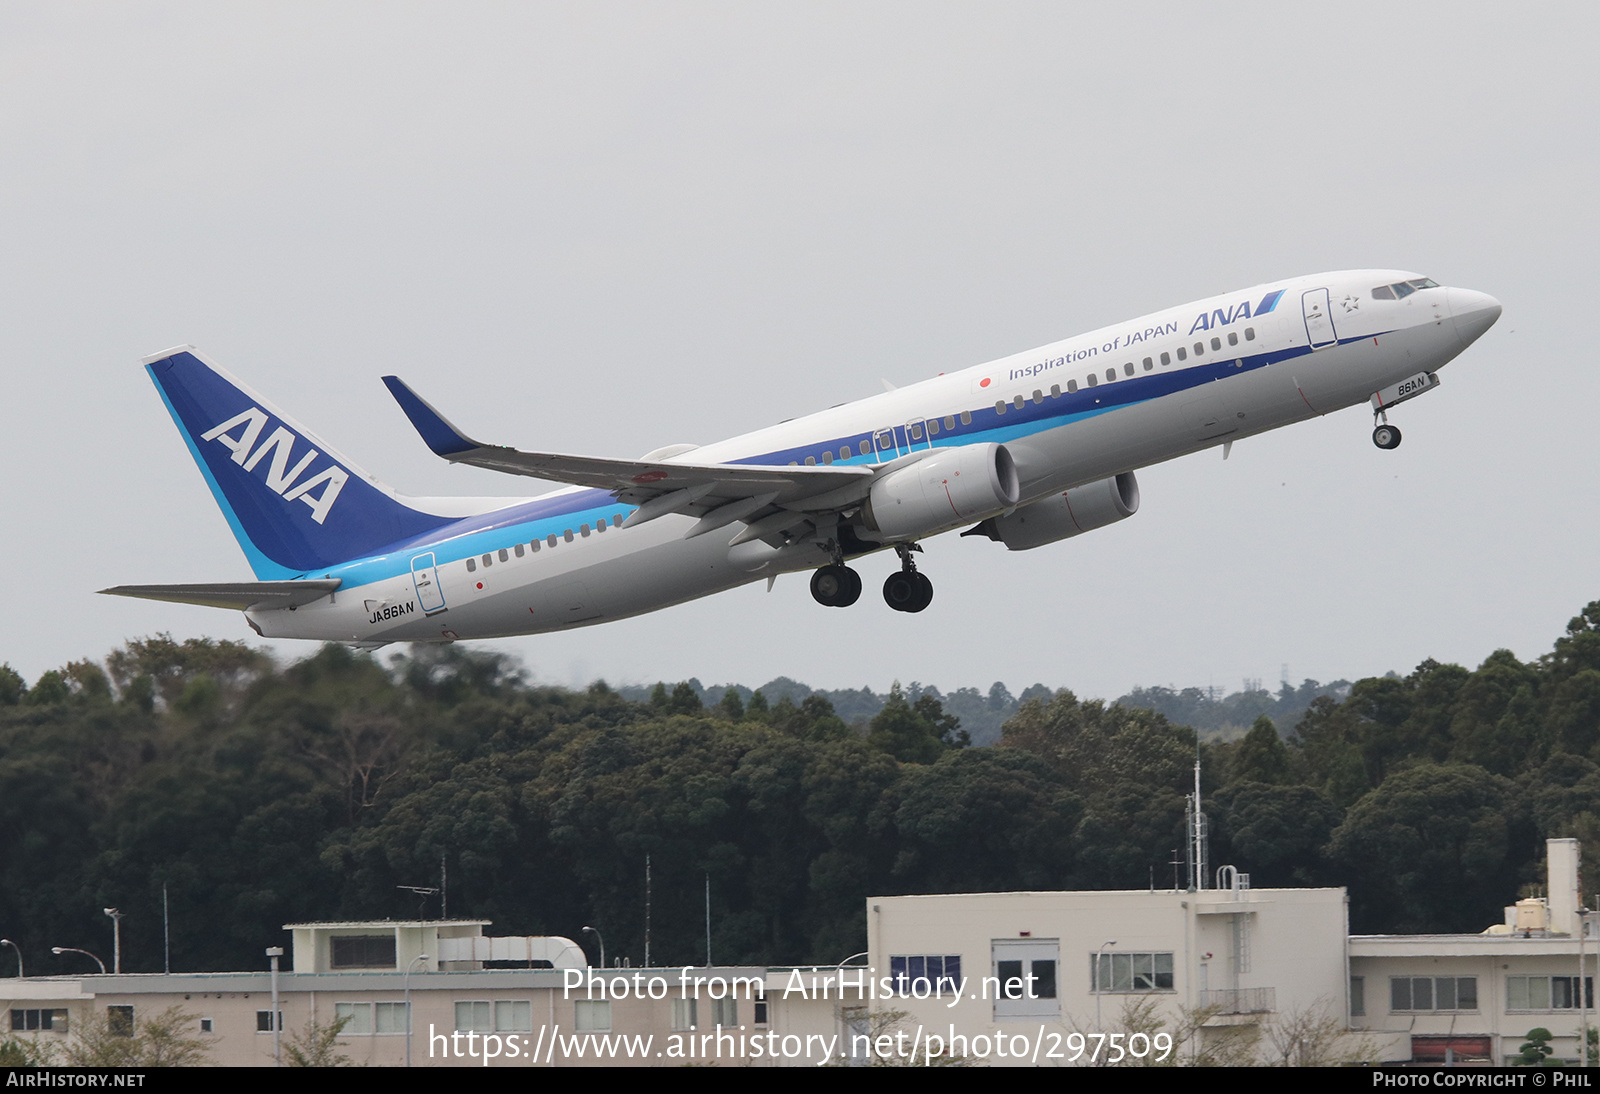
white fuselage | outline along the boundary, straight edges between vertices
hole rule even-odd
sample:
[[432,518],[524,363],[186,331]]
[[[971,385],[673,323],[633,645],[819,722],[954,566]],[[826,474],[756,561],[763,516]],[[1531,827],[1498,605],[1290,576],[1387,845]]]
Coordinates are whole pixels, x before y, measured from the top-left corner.
[[[1432,286],[1395,299],[1375,299],[1373,288],[1418,275],[1371,269],[1285,280],[1184,305],[679,454],[697,464],[818,462],[875,465],[918,459],[929,448],[1001,441],[1016,462],[1022,493],[1019,508],[1069,489],[1360,403],[1382,389],[1447,364],[1492,323],[1499,305],[1482,293]],[[694,517],[667,516],[625,529],[617,526],[633,509],[597,489],[567,488],[506,511],[507,519],[328,570],[345,585],[328,598],[298,608],[251,611],[248,618],[261,635],[379,644],[535,633],[632,616],[735,587],[780,571],[811,569],[830,559],[824,547],[802,544],[778,554],[730,548],[728,532],[683,538]]]

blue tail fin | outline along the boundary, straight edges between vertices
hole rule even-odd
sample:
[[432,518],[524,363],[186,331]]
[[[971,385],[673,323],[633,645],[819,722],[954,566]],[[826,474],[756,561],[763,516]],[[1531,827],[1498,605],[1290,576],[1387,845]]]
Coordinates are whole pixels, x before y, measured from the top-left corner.
[[382,486],[225,371],[200,357],[188,346],[144,359],[147,369],[259,579],[294,578],[379,552],[384,548],[450,523],[453,518],[419,510]]

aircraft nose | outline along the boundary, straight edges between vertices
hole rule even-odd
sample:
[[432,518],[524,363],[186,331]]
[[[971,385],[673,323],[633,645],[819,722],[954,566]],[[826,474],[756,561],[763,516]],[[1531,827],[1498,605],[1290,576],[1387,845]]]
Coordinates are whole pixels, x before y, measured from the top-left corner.
[[1501,315],[1502,307],[1499,301],[1485,293],[1450,287],[1448,294],[1450,309],[1458,336],[1464,346],[1469,346],[1492,326]]

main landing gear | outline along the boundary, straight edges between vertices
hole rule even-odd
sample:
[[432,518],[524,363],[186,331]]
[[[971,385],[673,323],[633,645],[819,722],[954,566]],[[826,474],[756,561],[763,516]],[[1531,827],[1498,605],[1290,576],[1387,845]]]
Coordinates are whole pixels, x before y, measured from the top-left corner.
[[839,562],[820,568],[814,573],[810,583],[810,590],[817,602],[825,606],[838,607],[848,607],[859,599],[863,586],[860,574]]
[[920,612],[929,606],[933,598],[933,587],[931,581],[917,570],[911,556],[913,551],[921,551],[917,545],[896,544],[895,548],[901,560],[902,567],[901,571],[891,574],[884,584],[883,593],[886,603],[894,610],[905,612]]
[[[890,575],[883,585],[884,600],[892,609],[904,612],[921,612],[929,606],[933,597],[932,581],[916,570],[911,555],[921,547],[901,544],[895,546],[903,569]],[[842,554],[837,556],[833,564],[819,568],[811,577],[810,590],[815,600],[824,606],[847,607],[857,602],[862,592],[862,580],[858,573],[844,564]]]

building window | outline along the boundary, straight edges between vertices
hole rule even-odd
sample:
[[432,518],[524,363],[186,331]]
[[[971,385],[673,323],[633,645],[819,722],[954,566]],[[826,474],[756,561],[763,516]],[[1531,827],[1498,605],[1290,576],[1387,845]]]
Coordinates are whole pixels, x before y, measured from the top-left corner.
[[1350,981],[1350,1012],[1352,1016],[1365,1016],[1364,988],[1364,976],[1351,976]]
[[214,1019],[207,1017],[199,1019],[199,1031],[202,1033],[210,1033],[214,1032]]
[[1091,992],[1135,993],[1173,990],[1173,953],[1131,953],[1102,952],[1091,956]]
[[757,1026],[764,1026],[769,1024],[768,1009],[768,1003],[764,994],[764,989],[758,988],[758,993],[753,1003],[753,1024]]
[[402,1034],[406,1032],[406,1004],[402,1002],[379,1002],[374,1004],[375,1018],[375,1032],[381,1034]]
[[334,969],[369,968],[378,969],[393,969],[397,967],[395,937],[391,935],[376,935],[336,936],[331,939],[331,964]]
[[473,1031],[483,1033],[493,1032],[491,1005],[489,1001],[457,1001],[455,1005],[455,1030],[462,1032]]
[[[1578,1009],[1577,976],[1507,976],[1507,1010],[1559,1010]],[[1593,977],[1584,977],[1584,1009],[1592,1009],[1594,1005]]]
[[1391,1008],[1391,1012],[1474,1011],[1478,1008],[1475,977],[1391,977]]
[[61,1033],[67,1032],[68,1012],[64,1009],[14,1009],[10,1011],[11,1019],[11,1030],[16,1031],[51,1031]]
[[114,1036],[132,1037],[135,1031],[134,1014],[134,1008],[130,1005],[113,1005],[107,1007],[107,1028],[109,1033]]
[[711,1012],[712,1026],[727,1029],[738,1027],[737,999],[729,998],[711,1000]]
[[333,1017],[344,1021],[344,1032],[355,1034],[372,1033],[372,1003],[334,1003],[333,1008]]
[[[256,1032],[272,1032],[272,1012],[268,1010],[257,1010],[256,1015]],[[278,1014],[278,1030],[283,1030],[283,1021],[281,1010]]]
[[531,1001],[495,1001],[495,1032],[532,1032]]
[[612,1027],[611,1001],[589,1000],[576,1001],[575,1028],[577,1032],[610,1032]]
[[992,976],[985,979],[982,993],[994,1002],[994,1018],[1046,1018],[1060,1015],[1057,987],[1057,970],[1060,944],[1055,940],[1007,939],[992,942]]
[[697,1000],[689,998],[676,997],[671,1000],[671,1028],[676,1031],[692,1030],[697,1028]]
[[896,993],[905,996],[927,997],[935,995],[949,996],[958,990],[961,980],[961,955],[890,955],[891,982]]

